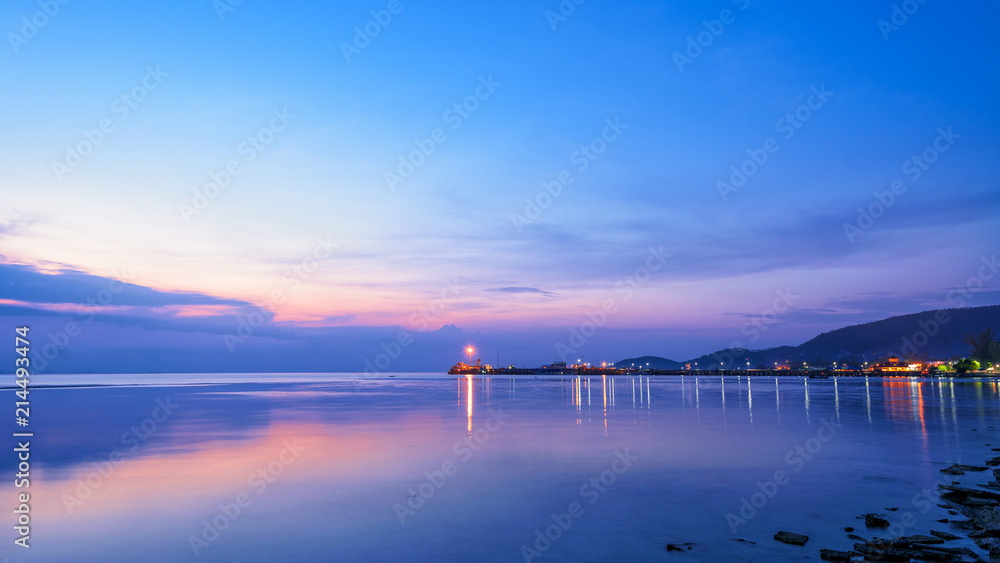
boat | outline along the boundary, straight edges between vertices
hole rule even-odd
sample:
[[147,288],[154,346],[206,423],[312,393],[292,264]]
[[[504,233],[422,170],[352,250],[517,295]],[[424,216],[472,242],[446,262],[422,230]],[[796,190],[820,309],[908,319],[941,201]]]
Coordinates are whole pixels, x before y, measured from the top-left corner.
[[454,366],[450,368],[448,373],[451,375],[468,375],[481,374],[484,368],[481,364],[481,360],[477,359],[475,363],[471,365],[460,361]]

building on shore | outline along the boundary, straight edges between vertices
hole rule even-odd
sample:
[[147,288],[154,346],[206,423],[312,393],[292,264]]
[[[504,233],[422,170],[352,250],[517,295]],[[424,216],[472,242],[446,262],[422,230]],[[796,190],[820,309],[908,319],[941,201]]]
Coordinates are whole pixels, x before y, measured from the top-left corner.
[[900,358],[894,356],[887,359],[887,361],[875,364],[870,367],[870,370],[874,372],[898,372],[919,371],[922,366],[918,363],[911,364],[901,360]]

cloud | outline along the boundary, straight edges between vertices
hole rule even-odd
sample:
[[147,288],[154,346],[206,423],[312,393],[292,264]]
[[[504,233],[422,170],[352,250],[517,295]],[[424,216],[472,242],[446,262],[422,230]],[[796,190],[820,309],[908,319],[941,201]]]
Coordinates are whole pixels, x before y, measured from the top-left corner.
[[0,221],[0,238],[15,235],[19,235],[39,221],[37,217],[31,216],[24,216],[4,221]]
[[114,297],[114,306],[156,307],[184,305],[224,305],[242,307],[253,305],[244,301],[227,299],[194,292],[162,291],[147,287],[123,282],[112,278],[93,275],[71,269],[64,269],[54,274],[43,273],[27,265],[13,264],[0,264],[0,289],[5,299],[29,303],[68,303],[83,306],[98,299],[100,293],[112,287],[118,289]]
[[[825,304],[839,311],[849,310],[856,311],[870,311],[882,313],[905,314],[920,312],[930,310],[954,307],[955,303],[950,303],[947,298],[952,292],[954,288],[944,288],[934,291],[908,292],[866,292],[838,298],[828,299]],[[988,305],[1000,302],[1000,290],[995,286],[985,286],[984,288],[973,293],[965,299],[970,306]]]
[[509,287],[491,288],[484,291],[518,294],[530,293],[551,296],[553,296],[557,294],[532,287],[511,286]]

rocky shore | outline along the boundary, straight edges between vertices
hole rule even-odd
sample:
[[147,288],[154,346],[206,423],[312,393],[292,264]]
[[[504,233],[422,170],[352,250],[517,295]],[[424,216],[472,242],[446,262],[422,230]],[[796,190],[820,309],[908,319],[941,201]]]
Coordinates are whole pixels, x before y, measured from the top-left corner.
[[[1000,466],[1000,456],[988,460],[981,466],[955,464],[940,471],[946,476],[984,473],[992,469],[992,480],[972,486],[961,485],[958,481],[937,483],[940,499],[939,507],[947,509],[950,515],[958,517],[939,520],[943,527],[947,526],[950,531],[930,530],[928,535],[893,536],[889,521],[881,514],[862,514],[866,530],[883,530],[889,532],[886,537],[867,539],[849,532],[848,539],[856,540],[851,551],[821,549],[820,558],[827,561],[872,561],[895,562],[925,561],[942,562],[1000,562]],[[983,551],[978,553],[968,547],[948,546],[964,538],[972,540]],[[850,527],[844,531],[853,532]]]
[[[850,549],[819,549],[819,558],[825,561],[846,562],[877,561],[882,562],[917,562],[1000,563],[1000,456],[996,456],[979,465],[954,464],[941,470],[943,477],[936,485],[938,497],[938,507],[945,509],[952,518],[936,520],[942,529],[930,529],[927,534],[902,535],[917,524],[910,514],[904,514],[902,523],[892,524],[885,513],[871,513],[859,515],[857,526],[863,526],[866,533],[872,535],[868,539],[856,533],[853,526],[843,527],[847,540],[854,542]],[[773,540],[793,546],[801,546],[803,559],[810,559],[817,555],[814,548],[807,547],[809,536],[789,531],[782,530],[775,533]],[[957,476],[981,476],[984,482],[968,483],[947,480]],[[692,549],[693,544],[668,544],[667,551],[683,552]],[[897,512],[898,508],[885,508],[886,513]],[[735,541],[753,545],[752,541],[737,539]],[[978,547],[979,551],[969,548],[970,542]],[[991,448],[995,452],[1000,452],[1000,448]]]

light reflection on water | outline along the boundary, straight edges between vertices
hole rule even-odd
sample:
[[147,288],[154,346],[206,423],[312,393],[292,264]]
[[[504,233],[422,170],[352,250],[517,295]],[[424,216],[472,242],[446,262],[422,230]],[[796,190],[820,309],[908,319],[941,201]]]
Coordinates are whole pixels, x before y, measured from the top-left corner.
[[[915,492],[932,485],[949,462],[980,463],[1000,441],[991,425],[1000,418],[998,381],[902,378],[629,377],[613,376],[536,378],[406,377],[389,380],[247,378],[239,383],[194,386],[168,377],[154,385],[35,390],[32,480],[33,547],[29,553],[0,551],[15,561],[171,561],[195,559],[189,540],[240,493],[248,493],[251,503],[200,554],[199,560],[520,561],[520,548],[580,495],[581,485],[608,468],[618,452],[630,452],[639,459],[544,555],[545,561],[660,560],[666,542],[696,542],[698,560],[799,560],[802,553],[769,539],[779,528],[810,534],[809,555],[821,547],[848,549],[851,543],[840,530],[860,514],[894,506],[906,511]],[[788,453],[817,435],[824,422],[842,429],[793,475],[791,481],[734,535],[725,518],[777,470],[789,470]],[[127,450],[120,437],[150,416],[157,399],[168,398],[181,406],[107,473],[110,452]],[[448,461],[456,470],[402,525],[395,510]],[[918,513],[916,533],[924,533],[947,513],[937,507]],[[278,467],[263,492],[249,482],[255,470]],[[291,463],[273,465],[290,442],[304,449]],[[0,496],[14,502],[15,488],[4,483]],[[6,473],[14,474],[11,455],[0,460]],[[498,412],[511,417],[490,431]],[[738,537],[756,541],[755,545],[733,542]],[[2,524],[14,525],[9,510]],[[80,500],[67,510],[67,497]]]

